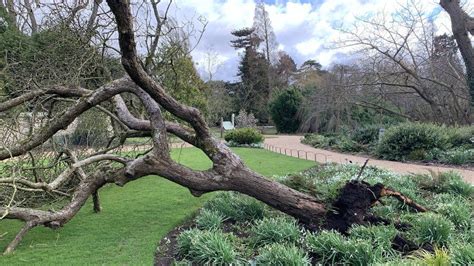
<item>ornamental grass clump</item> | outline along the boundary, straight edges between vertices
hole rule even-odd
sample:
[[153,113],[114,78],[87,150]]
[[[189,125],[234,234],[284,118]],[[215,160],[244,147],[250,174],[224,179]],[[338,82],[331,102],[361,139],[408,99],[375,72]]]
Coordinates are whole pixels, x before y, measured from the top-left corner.
[[205,209],[204,208],[196,218],[196,224],[199,229],[210,230],[218,229],[221,228],[223,222],[224,222],[225,218],[221,213],[216,211]]
[[256,265],[263,265],[300,266],[304,266],[311,265],[310,260],[307,254],[301,249],[293,245],[277,243],[265,246],[259,250],[259,254],[256,258]]
[[401,219],[409,222],[412,226],[407,233],[408,236],[416,242],[420,246],[426,243],[433,245],[439,246],[439,247],[447,245],[448,241],[449,241],[454,229],[453,223],[446,218],[438,214],[430,213],[421,213],[416,215],[410,214],[406,215]]
[[261,219],[264,217],[265,211],[264,204],[257,200],[253,198],[232,192],[221,192],[217,196],[206,203],[204,208],[210,210],[215,211],[223,215],[225,219],[237,222],[246,222]]
[[368,265],[377,262],[382,262],[385,258],[381,257],[379,252],[374,252],[372,244],[368,239],[348,239],[336,231],[323,231],[318,234],[313,234],[311,233],[307,235],[305,240],[307,247],[310,252],[314,253],[319,262],[325,265],[328,264]]
[[233,235],[224,233],[216,230],[208,231],[204,231],[193,229],[181,233],[181,234],[178,238],[178,253],[184,258],[194,263],[201,265],[220,265],[236,263],[238,260],[238,254],[234,246],[235,238]]
[[280,243],[284,242],[289,243],[293,243],[297,242],[301,235],[300,230],[296,222],[293,218],[281,217],[276,217],[274,218],[265,218],[257,222],[250,230],[251,234],[251,241],[254,246],[261,246],[273,243]]

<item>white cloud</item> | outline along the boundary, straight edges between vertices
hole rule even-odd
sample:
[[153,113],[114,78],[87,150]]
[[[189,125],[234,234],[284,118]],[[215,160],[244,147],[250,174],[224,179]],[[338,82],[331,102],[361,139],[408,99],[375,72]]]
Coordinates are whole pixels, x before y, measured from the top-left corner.
[[[400,9],[400,2],[395,0],[320,0],[310,3],[303,3],[299,1],[271,1],[275,4],[267,4],[266,8],[269,14],[277,39],[280,44],[279,48],[283,48],[300,64],[309,59],[318,60],[323,66],[327,66],[336,60],[340,60],[341,51],[330,50],[331,43],[338,40],[342,34],[334,28],[342,24],[350,25],[359,17],[382,12],[390,13]],[[220,54],[220,59],[225,61],[216,76],[223,79],[230,80],[235,79],[237,71],[238,53],[230,44],[232,30],[252,26],[253,22],[253,16],[255,4],[253,0],[181,0],[176,3],[178,13],[187,14],[188,18],[192,13],[206,17],[208,21],[207,29],[200,44],[193,53],[195,60],[200,62],[199,67],[203,61],[203,53],[211,47]],[[429,14],[436,13],[435,25],[439,33],[450,32],[450,19],[444,11],[432,12],[440,6],[434,1],[425,1],[422,9]]]

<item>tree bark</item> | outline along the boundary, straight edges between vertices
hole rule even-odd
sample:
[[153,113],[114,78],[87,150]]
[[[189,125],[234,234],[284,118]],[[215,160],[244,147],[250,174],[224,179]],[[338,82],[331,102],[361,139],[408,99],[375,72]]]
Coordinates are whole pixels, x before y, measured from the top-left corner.
[[460,6],[460,0],[441,0],[440,4],[443,8],[449,15],[451,20],[452,30],[454,36],[466,67],[467,77],[467,84],[469,88],[471,99],[471,108],[474,108],[474,50],[469,36],[469,32],[474,35],[474,18],[470,17]]
[[97,189],[92,195],[93,205],[93,210],[96,214],[97,213],[101,212],[102,208],[101,207],[99,195],[99,193]]

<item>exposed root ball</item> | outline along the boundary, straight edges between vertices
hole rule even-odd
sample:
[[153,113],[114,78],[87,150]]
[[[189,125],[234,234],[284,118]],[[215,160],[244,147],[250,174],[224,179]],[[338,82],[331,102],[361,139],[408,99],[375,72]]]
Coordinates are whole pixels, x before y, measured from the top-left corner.
[[353,180],[347,183],[342,189],[338,198],[333,205],[334,210],[328,213],[328,214],[324,228],[337,230],[342,233],[347,233],[348,229],[354,224],[358,224],[363,225],[368,223],[372,216],[368,212],[371,206],[379,199],[384,186],[381,184],[377,184],[373,186],[365,182]]

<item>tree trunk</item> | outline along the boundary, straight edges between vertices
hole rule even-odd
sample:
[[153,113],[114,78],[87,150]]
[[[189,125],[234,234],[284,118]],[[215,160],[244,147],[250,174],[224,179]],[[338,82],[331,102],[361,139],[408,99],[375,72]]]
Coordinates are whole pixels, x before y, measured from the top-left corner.
[[274,181],[261,176],[253,172],[247,168],[240,170],[230,179],[233,184],[234,190],[250,196],[259,200],[267,204],[272,207],[296,218],[300,221],[306,224],[311,224],[318,223],[325,217],[327,210],[325,204],[306,194],[300,192]]
[[451,20],[452,30],[454,36],[466,67],[467,77],[467,85],[468,85],[471,98],[471,108],[474,108],[474,51],[469,35],[469,31],[472,35],[474,31],[473,25],[474,23],[474,18],[472,18],[461,8],[459,0],[441,0],[440,4],[449,15]]
[[101,209],[99,194],[98,190],[97,190],[92,194],[93,206],[93,210],[96,214],[97,213],[101,212],[102,208]]

